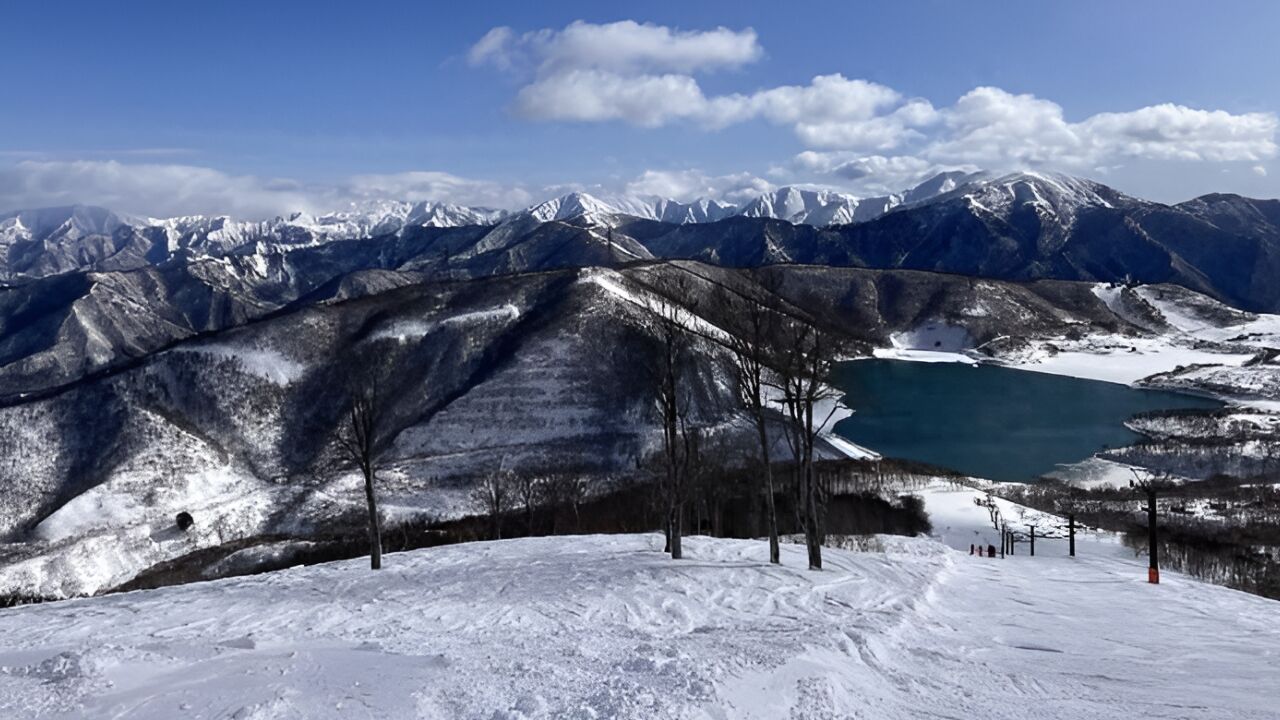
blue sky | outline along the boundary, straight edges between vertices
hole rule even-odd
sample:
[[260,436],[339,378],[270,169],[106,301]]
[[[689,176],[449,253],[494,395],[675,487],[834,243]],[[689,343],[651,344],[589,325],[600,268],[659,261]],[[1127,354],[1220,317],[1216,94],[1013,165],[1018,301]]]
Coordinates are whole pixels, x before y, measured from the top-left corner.
[[[1280,25],[1280,2],[1162,2],[626,3],[303,3],[29,2],[6,7],[6,51],[0,70],[7,100],[0,108],[0,209],[82,200],[142,213],[227,212],[262,215],[296,208],[316,210],[376,193],[510,206],[576,186],[603,192],[643,191],[682,196],[710,193],[733,199],[767,187],[793,183],[833,186],[864,194],[900,188],[939,168],[1054,169],[1092,177],[1139,195],[1172,202],[1215,190],[1271,197],[1280,195],[1275,135],[1280,89],[1274,32]],[[485,36],[494,41],[486,54],[476,48]]]

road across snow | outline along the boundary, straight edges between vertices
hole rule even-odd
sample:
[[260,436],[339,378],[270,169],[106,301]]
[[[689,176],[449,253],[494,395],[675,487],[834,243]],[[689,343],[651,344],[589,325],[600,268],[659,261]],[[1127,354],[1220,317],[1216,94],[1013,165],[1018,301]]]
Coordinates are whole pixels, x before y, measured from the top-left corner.
[[[1273,718],[1280,699],[1280,604],[1172,575],[1159,587],[1143,583],[1140,563],[1114,555],[979,560],[928,539],[883,537],[884,552],[827,551],[827,571],[803,570],[803,547],[786,546],[782,568],[766,564],[764,542],[689,538],[685,561],[667,559],[656,534],[525,539],[460,545],[389,555],[385,570],[373,574],[360,559],[257,576],[0,611],[0,718],[554,718],[573,717],[805,718]],[[947,528],[963,523],[964,490],[940,501],[954,507]]]

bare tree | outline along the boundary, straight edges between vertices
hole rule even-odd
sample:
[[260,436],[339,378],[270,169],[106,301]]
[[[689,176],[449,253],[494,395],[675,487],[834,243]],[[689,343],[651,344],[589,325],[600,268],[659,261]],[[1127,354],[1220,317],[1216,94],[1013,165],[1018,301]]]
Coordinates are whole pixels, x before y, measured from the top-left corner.
[[574,531],[580,530],[580,507],[586,496],[586,484],[581,476],[573,472],[559,472],[546,477],[540,485],[540,494],[544,504],[553,507],[551,534],[558,534],[560,529],[558,521],[559,511],[566,508],[572,511],[574,522]]
[[526,529],[526,533],[531,536],[535,533],[533,529],[535,509],[542,495],[540,488],[542,481],[539,477],[531,473],[525,472],[516,475],[514,479],[514,491],[517,499],[520,503],[524,512]]
[[840,339],[809,324],[793,320],[783,322],[781,360],[777,369],[776,386],[781,392],[785,417],[784,432],[794,458],[797,520],[805,535],[810,569],[821,570],[821,547],[824,541],[827,489],[815,469],[815,449],[819,434],[837,410],[841,393],[828,384],[829,376],[845,348]]
[[477,509],[489,519],[491,538],[495,540],[501,539],[502,527],[504,516],[512,510],[516,496],[514,475],[510,471],[498,470],[484,475],[479,484],[472,490],[472,501]]
[[774,314],[759,302],[749,301],[746,309],[729,320],[730,330],[729,346],[733,353],[735,384],[739,400],[753,421],[759,445],[759,458],[766,502],[766,521],[769,538],[769,555],[771,563],[780,564],[780,552],[770,440],[768,430],[769,410],[767,406],[766,390],[769,386],[778,384],[768,363],[769,352],[778,324]]
[[713,442],[700,431],[696,444],[697,455],[691,464],[690,483],[694,500],[694,526],[697,533],[708,533],[714,537],[722,537],[724,529],[724,507],[732,495],[737,475],[729,469],[734,463],[730,447],[721,442]]
[[[662,431],[662,472],[659,479],[659,489],[665,515],[666,549],[674,560],[682,557],[682,520],[689,487],[689,474],[701,435],[690,423],[691,394],[688,385],[693,366],[692,339],[686,327],[693,315],[685,308],[664,298],[660,298],[652,303],[650,329],[655,340],[652,351],[643,355],[644,366],[651,382]],[[685,298],[689,293],[680,291],[681,283],[677,282],[677,292]]]
[[376,374],[370,373],[353,384],[345,420],[338,428],[337,443],[349,460],[358,466],[363,476],[368,515],[371,568],[376,570],[381,568],[382,545],[380,520],[375,489],[377,472],[381,458],[394,436],[391,427],[387,396],[381,392]]

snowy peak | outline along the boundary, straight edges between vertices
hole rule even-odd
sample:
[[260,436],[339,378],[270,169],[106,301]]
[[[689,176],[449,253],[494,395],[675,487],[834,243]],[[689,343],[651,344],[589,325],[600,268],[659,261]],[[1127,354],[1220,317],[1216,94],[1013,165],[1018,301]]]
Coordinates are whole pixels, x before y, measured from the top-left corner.
[[619,209],[584,192],[573,192],[544,202],[534,206],[525,211],[528,216],[543,222],[567,220],[582,217],[601,217],[619,213]]
[[737,214],[747,217],[764,217],[782,220],[798,224],[827,225],[837,222],[851,222],[860,200],[853,196],[831,191],[805,189],[794,187],[783,187],[771,193],[764,194],[740,207]]
[[144,221],[115,213],[102,207],[80,205],[34,209],[0,214],[0,244],[8,245],[15,242],[32,241],[73,241],[92,236],[111,236],[119,227],[138,224]]
[[908,205],[927,201],[939,196],[950,192],[961,186],[977,181],[988,176],[983,172],[950,171],[937,174],[909,190],[903,194],[903,203]]
[[610,196],[602,198],[583,192],[574,192],[533,206],[520,215],[542,221],[563,221],[582,218],[599,224],[610,225],[614,216],[627,216],[677,224],[711,222],[735,215],[735,206],[706,198],[701,198],[688,203],[655,196]]
[[1022,171],[991,178],[983,176],[960,185],[951,191],[940,194],[923,204],[960,202],[966,204],[973,212],[997,215],[1003,215],[1019,210],[1031,209],[1045,217],[1055,216],[1064,222],[1070,222],[1081,209],[1089,207],[1112,208],[1133,208],[1148,204],[1144,201],[1128,196],[1102,184],[1081,178],[1058,173]]

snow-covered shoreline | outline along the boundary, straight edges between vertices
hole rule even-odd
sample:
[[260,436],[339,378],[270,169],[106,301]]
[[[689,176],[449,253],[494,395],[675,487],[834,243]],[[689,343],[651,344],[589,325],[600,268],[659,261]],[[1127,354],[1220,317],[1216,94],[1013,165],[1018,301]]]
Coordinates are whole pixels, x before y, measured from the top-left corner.
[[[1227,354],[1193,350],[1166,344],[1155,344],[1140,352],[1099,352],[1069,351],[1022,360],[1013,360],[987,356],[971,351],[932,351],[895,347],[875,348],[871,356],[855,359],[886,359],[930,363],[958,363],[972,365],[984,364],[1013,369],[1126,385],[1132,385],[1145,378],[1183,366],[1206,363],[1238,366],[1253,356],[1246,354]],[[1227,402],[1233,399],[1222,395],[1208,395]],[[1190,390],[1179,390],[1190,394]]]

